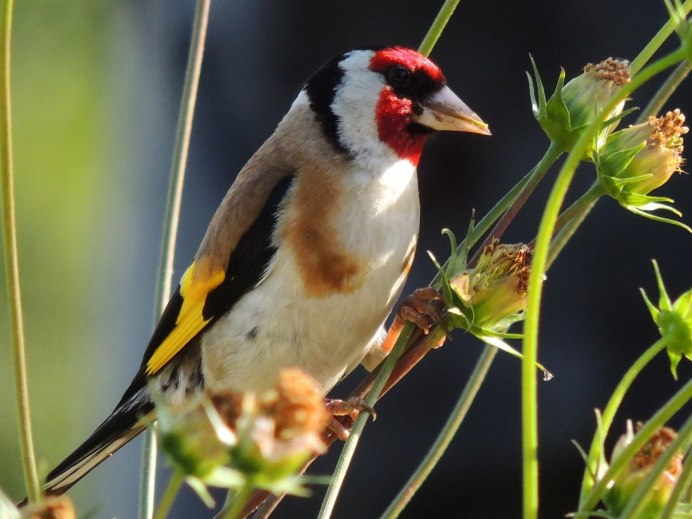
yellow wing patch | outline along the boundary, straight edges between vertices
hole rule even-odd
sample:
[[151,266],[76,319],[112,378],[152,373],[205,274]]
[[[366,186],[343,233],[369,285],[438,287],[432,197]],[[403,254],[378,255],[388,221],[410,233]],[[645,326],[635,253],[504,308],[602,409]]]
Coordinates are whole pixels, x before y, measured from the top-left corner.
[[147,362],[146,374],[151,375],[156,373],[161,369],[198,333],[202,330],[211,319],[204,320],[203,311],[207,296],[211,291],[222,283],[225,277],[225,273],[222,269],[209,270],[203,258],[192,263],[182,277],[180,285],[180,294],[184,300],[176,321],[176,325],[169,334],[157,348]]

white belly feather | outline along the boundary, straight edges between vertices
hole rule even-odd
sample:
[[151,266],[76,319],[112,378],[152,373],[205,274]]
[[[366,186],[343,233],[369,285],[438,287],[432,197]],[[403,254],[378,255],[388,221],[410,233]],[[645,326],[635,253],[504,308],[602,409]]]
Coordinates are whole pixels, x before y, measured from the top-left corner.
[[337,210],[333,215],[333,226],[337,231],[334,237],[344,250],[366,260],[361,283],[351,292],[315,297],[307,293],[293,250],[281,245],[266,274],[259,284],[237,302],[229,313],[221,317],[202,338],[202,355],[207,387],[247,390],[261,390],[274,384],[278,370],[286,366],[298,366],[318,379],[326,392],[357,365],[373,346],[382,340],[382,326],[400,293],[407,274],[406,261],[415,246],[419,223],[419,205],[415,168],[407,161],[397,161],[374,182],[371,172],[364,171],[342,183],[340,197],[348,197],[348,213]]

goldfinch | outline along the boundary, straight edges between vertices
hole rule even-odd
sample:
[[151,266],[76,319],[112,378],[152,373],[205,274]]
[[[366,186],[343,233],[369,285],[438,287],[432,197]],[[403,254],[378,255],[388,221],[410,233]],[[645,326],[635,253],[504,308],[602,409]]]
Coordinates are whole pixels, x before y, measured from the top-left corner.
[[395,46],[352,50],[331,59],[309,78],[275,131],[243,167],[215,213],[191,265],[185,271],[148,344],[140,368],[115,409],[93,434],[48,475],[45,490],[59,495],[144,429],[141,418],[154,412],[150,386],[170,405],[178,405],[203,388],[255,391],[273,386],[280,368],[297,366],[319,380],[325,393],[364,360],[371,365],[383,355],[377,350],[384,337],[383,324],[401,292],[413,259],[419,228],[419,204],[416,170],[423,146],[430,132],[445,130],[489,134],[487,125],[452,92],[438,66],[414,50]]

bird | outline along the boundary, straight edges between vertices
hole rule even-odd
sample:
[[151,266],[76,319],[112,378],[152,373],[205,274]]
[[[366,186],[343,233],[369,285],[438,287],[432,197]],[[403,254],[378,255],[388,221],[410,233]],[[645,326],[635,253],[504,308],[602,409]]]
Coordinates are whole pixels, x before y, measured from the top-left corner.
[[306,82],[273,133],[242,168],[214,214],[191,264],[184,272],[147,345],[141,365],[114,410],[96,430],[47,476],[44,491],[52,495],[61,494],[147,427],[141,419],[155,413],[153,391],[170,406],[180,406],[202,390],[260,391],[274,384],[280,368],[299,367],[319,382],[325,394],[361,362],[371,369],[383,355],[384,324],[400,294],[412,264],[419,231],[419,199],[416,170],[425,141],[435,131],[454,131],[490,135],[488,127],[450,88],[439,66],[416,51],[402,46],[360,48],[337,55],[320,67]]

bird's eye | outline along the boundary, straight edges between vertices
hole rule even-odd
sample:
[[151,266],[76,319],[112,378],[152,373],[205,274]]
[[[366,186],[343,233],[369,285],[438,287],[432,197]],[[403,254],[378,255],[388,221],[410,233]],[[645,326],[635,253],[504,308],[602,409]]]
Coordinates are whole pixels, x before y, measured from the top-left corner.
[[412,72],[408,69],[400,65],[396,65],[388,69],[386,73],[386,78],[389,84],[390,84],[394,87],[405,87],[409,85],[412,77]]

